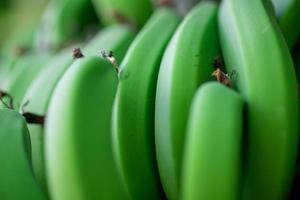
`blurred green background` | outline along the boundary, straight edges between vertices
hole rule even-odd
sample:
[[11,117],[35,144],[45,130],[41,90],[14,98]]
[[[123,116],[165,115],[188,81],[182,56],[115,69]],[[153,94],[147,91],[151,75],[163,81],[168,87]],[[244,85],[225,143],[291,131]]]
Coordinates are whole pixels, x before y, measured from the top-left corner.
[[30,37],[31,33],[27,31],[31,30],[39,24],[44,9],[47,4],[48,0],[1,0],[0,3],[0,45],[1,47],[4,43],[8,43],[20,38],[20,36],[25,37]]

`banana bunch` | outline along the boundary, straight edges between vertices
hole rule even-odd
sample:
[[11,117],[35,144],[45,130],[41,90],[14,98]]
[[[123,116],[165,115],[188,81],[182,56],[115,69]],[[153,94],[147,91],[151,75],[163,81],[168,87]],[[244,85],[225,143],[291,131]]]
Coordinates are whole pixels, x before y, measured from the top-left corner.
[[[299,195],[299,184],[300,148],[299,143],[300,81],[300,29],[297,22],[300,16],[300,0],[254,0],[250,1],[234,0],[72,0],[43,0],[23,18],[15,7],[21,0],[6,0],[0,2],[0,24],[1,28],[0,52],[0,199],[9,200],[33,199],[66,200],[138,200],[142,199],[197,200],[274,200],[297,199]],[[47,5],[42,13],[42,5]]]

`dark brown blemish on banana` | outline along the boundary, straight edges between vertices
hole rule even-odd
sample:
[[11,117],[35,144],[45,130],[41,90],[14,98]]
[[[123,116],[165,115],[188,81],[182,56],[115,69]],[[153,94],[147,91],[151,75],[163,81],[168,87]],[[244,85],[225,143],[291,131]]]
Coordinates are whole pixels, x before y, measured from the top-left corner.
[[217,68],[212,74],[212,75],[216,80],[222,84],[223,84],[228,87],[231,87],[232,83],[231,84],[231,79],[229,75],[224,73],[220,68]]
[[76,59],[84,57],[84,54],[83,56],[82,52],[80,48],[74,48],[72,51],[73,60],[74,59]]

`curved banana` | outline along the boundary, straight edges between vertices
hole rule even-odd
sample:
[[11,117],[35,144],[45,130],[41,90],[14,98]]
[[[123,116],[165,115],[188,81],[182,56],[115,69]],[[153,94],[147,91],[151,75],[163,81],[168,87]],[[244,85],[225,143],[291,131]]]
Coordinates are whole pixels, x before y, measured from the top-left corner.
[[156,96],[155,117],[155,135],[156,151],[160,176],[168,198],[173,200],[179,198],[180,182],[180,176],[182,161],[182,157],[187,119],[192,98],[199,85],[211,79],[211,74],[213,71],[213,64],[214,58],[220,54],[220,49],[218,36],[217,13],[217,4],[210,2],[202,2],[197,5],[186,17],[180,25],[170,42],[164,54],[160,68],[158,79]]
[[293,1],[296,1],[294,0],[271,0],[271,1],[273,4],[274,10],[276,14],[276,15],[279,19],[286,11]]
[[[50,100],[53,92],[58,82],[62,76],[70,66],[72,63],[72,51],[73,47],[68,47],[53,57],[36,79],[34,80],[23,99],[20,112],[26,112],[33,113],[40,116],[45,116],[47,112]],[[128,28],[121,26],[113,26],[99,32],[90,43],[86,45],[85,49],[87,53],[93,54],[102,49],[112,50],[117,58],[121,61],[133,37],[133,33]],[[47,191],[44,161],[44,141],[43,126],[40,124],[29,124],[28,126],[30,133],[32,144],[32,156],[33,168],[36,176],[43,188]]]
[[0,109],[0,161],[1,165],[0,170],[0,193],[1,199],[13,200],[14,199],[21,199],[42,200],[46,199],[44,195],[36,182],[33,176],[30,163],[30,140],[28,130],[24,118],[20,114],[15,111],[6,109]]
[[250,1],[230,0],[224,0],[222,4],[219,17],[219,24],[221,43],[226,65],[229,71],[235,70],[237,75],[234,84],[238,89],[244,98],[247,104],[247,150],[243,194],[242,199],[271,199],[273,200],[286,198],[290,186],[295,164],[298,141],[298,124],[299,120],[298,111],[298,101],[296,77],[288,48],[279,30],[272,13],[269,13],[269,1],[254,0]]
[[121,182],[114,159],[111,141],[111,127],[110,125],[113,101],[117,85],[117,76],[109,63],[98,57],[91,56],[77,60],[68,70],[63,76],[54,92],[49,108],[46,123],[45,135],[46,157],[46,165],[50,194],[53,199],[60,200],[71,199],[75,200],[92,199],[128,199],[127,194]]
[[280,17],[279,22],[280,29],[281,29],[284,36],[288,45],[291,50],[293,49],[300,38],[300,27],[298,21],[300,17],[300,1],[298,0],[293,0],[293,1],[287,8],[283,15]]
[[[19,37],[15,37],[14,39],[9,40],[1,46],[0,51],[0,89],[3,90],[3,84],[8,80],[10,75],[11,75],[11,71],[13,71],[13,67],[17,61],[28,55],[32,54],[33,38],[34,29],[30,28],[28,28],[27,32],[30,32],[30,34],[25,32],[25,33],[19,35]],[[38,54],[43,55],[41,54],[44,54],[39,52]]]
[[162,8],[157,10],[149,20],[132,43],[120,67],[119,80],[119,84],[114,106],[113,119],[113,138],[114,146],[119,168],[126,186],[132,199],[162,199],[161,188],[157,170],[155,153],[154,132],[154,114],[155,90],[160,61],[164,50],[176,27],[179,22],[179,17],[171,10]]
[[221,84],[216,82],[210,82],[201,86],[194,97],[190,112],[186,140],[183,163],[182,178],[182,193],[181,195],[183,200],[209,199],[218,200],[235,200],[240,199],[240,186],[242,141],[243,111],[244,104],[241,96],[232,90]]
[[14,65],[16,62],[17,58],[16,58],[13,56],[3,57],[1,56],[2,59],[0,61],[0,90],[3,91],[4,91],[4,89],[3,85],[7,80],[10,75],[10,71],[12,70]]
[[14,65],[10,71],[6,80],[3,84],[1,89],[11,95],[13,99],[13,106],[15,109],[19,109],[20,107],[21,102],[26,92],[30,85],[33,81],[43,69],[46,63],[50,58],[51,55],[42,53],[32,52],[18,59],[14,64]]
[[100,18],[106,23],[110,24],[111,23],[118,22],[140,27],[144,25],[144,24],[150,16],[152,12],[152,9],[150,0],[91,0],[94,4],[95,8],[99,14]]
[[93,25],[97,24],[97,18],[91,3],[89,0],[65,0],[63,1],[50,1],[48,6],[43,17],[42,18],[40,26],[37,32],[36,44],[39,49],[53,50],[57,50],[75,40],[79,40],[82,35],[86,34],[89,25]]
[[153,4],[157,6],[170,6],[176,8],[177,11],[183,16],[184,16],[201,0],[152,0]]
[[[56,85],[60,78],[67,69],[72,63],[72,51],[74,47],[69,47],[63,50],[52,58],[52,59],[41,73],[31,85],[31,86],[23,100],[22,106],[24,109],[24,111],[28,111],[40,115],[45,115],[47,111],[49,100]],[[121,61],[128,48],[135,35],[126,26],[116,25],[102,30],[85,46],[83,50],[88,55],[95,55],[99,53],[99,50],[112,50],[116,58]],[[26,106],[24,107],[24,103]]]

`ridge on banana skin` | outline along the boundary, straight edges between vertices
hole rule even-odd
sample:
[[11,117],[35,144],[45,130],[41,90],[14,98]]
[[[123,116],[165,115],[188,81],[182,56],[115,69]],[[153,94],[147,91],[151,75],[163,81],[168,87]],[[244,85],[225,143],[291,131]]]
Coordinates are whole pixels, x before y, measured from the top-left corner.
[[190,106],[193,96],[199,85],[211,79],[211,74],[213,71],[213,64],[214,58],[220,54],[220,49],[218,35],[217,14],[218,8],[216,4],[211,2],[202,2],[197,5],[185,18],[176,31],[168,45],[163,57],[160,68],[157,85],[155,113],[155,134],[156,152],[161,180],[165,191],[169,199],[174,200],[179,198],[180,186],[180,180],[182,160],[182,156],[184,145],[186,125]]
[[46,198],[41,189],[34,179],[30,163],[30,140],[28,130],[26,127],[26,123],[23,117],[17,112],[12,110],[6,109],[0,109],[0,161],[1,165],[0,170],[0,195],[1,199],[5,199],[9,200],[18,199],[45,200]]
[[63,76],[55,90],[50,104],[46,121],[46,126],[45,131],[46,137],[45,142],[46,148],[46,165],[50,195],[54,199],[59,200],[74,199],[72,200],[95,199],[128,199],[127,194],[122,184],[114,162],[113,151],[111,141],[111,127],[110,125],[113,101],[117,85],[117,76],[112,66],[108,62],[103,60],[99,57],[92,56],[77,59]]
[[298,107],[298,98],[296,77],[290,54],[283,37],[280,32],[272,13],[269,13],[268,1],[254,0],[250,1],[230,0],[224,0],[222,4],[219,17],[219,24],[221,44],[226,65],[229,71],[235,70],[237,74],[235,85],[247,103],[247,150],[244,181],[242,199],[255,199],[260,200],[271,199],[273,200],[286,198],[290,188],[292,176],[294,172],[298,142],[298,124],[299,120]]
[[156,164],[154,136],[154,118],[155,90],[160,61],[166,46],[180,20],[178,16],[171,10],[162,8],[155,11],[152,16],[137,36],[128,50],[125,57],[120,66],[119,83],[114,105],[113,118],[113,139],[115,155],[117,159],[118,168],[123,179],[123,181],[130,195],[131,199],[159,199],[163,198],[163,192],[161,187]]
[[232,90],[217,82],[211,82],[203,85],[199,88],[194,97],[190,111],[187,131],[182,174],[182,200],[210,199],[217,200],[235,200],[239,199],[240,189],[241,162],[243,114],[244,103],[242,97]]

